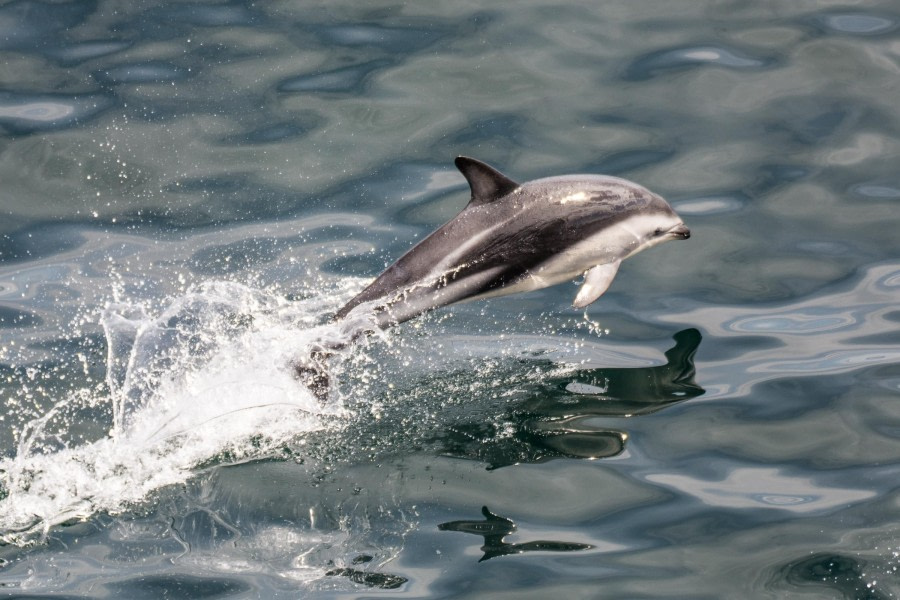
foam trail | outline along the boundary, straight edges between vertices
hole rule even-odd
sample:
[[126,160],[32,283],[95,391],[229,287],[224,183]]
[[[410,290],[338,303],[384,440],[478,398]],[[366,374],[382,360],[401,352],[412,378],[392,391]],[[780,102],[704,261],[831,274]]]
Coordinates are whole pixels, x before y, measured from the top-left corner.
[[[16,457],[0,460],[0,483],[6,495],[0,500],[0,542],[23,544],[43,539],[51,527],[74,518],[85,518],[99,511],[120,512],[140,502],[161,487],[181,483],[191,477],[198,465],[246,460],[267,456],[284,444],[336,422],[343,410],[338,401],[321,402],[299,383],[292,368],[293,361],[319,340],[342,335],[335,325],[308,326],[324,312],[321,298],[294,302],[235,283],[213,282],[201,285],[176,298],[154,317],[146,306],[124,303],[109,304],[101,318],[108,342],[107,373],[108,394],[81,391],[69,395],[22,431]],[[97,415],[107,402],[113,406],[109,437],[86,443],[61,441],[46,425],[77,407]],[[77,430],[77,423],[63,423],[64,429]]]

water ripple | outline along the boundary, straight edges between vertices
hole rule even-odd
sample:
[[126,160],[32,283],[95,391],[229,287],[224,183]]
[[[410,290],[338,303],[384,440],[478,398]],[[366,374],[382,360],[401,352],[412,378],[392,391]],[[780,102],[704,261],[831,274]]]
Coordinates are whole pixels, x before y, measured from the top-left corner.
[[[20,328],[33,327],[41,325],[42,319],[34,313],[0,305],[0,329],[7,328]],[[0,296],[3,295],[4,286],[0,283]]]
[[900,199],[900,185],[883,183],[877,183],[873,182],[859,184],[852,187],[851,191],[860,196],[867,198],[881,200],[893,200]]
[[257,128],[239,133],[231,134],[223,138],[221,142],[225,146],[238,145],[252,145],[277,143],[304,137],[314,130],[320,124],[322,119],[310,114],[307,118],[301,118],[289,121],[284,121],[264,124]]
[[746,203],[746,199],[733,195],[716,195],[714,196],[705,196],[682,200],[673,203],[673,206],[679,214],[686,215],[714,215],[731,213],[741,210]]
[[168,5],[163,9],[159,9],[154,12],[155,16],[171,21],[209,27],[214,26],[241,25],[252,25],[260,16],[253,10],[245,6],[234,4],[208,4],[186,3],[172,6]]
[[[900,352],[893,343],[893,337],[884,334],[898,330],[892,318],[896,306],[897,290],[900,286],[900,264],[888,263],[869,267],[858,280],[835,285],[832,290],[793,302],[764,308],[708,306],[665,317],[677,323],[704,323],[711,336],[710,344],[717,346],[716,354],[698,366],[698,372],[705,374],[703,384],[708,390],[706,398],[748,395],[756,385],[773,379],[827,373],[832,374],[847,373],[874,366],[900,364]],[[745,339],[751,335],[770,340],[770,344],[752,345]],[[722,350],[729,348],[728,340],[734,340],[743,350],[736,355]],[[739,384],[735,376],[736,372],[742,373]]]
[[336,69],[328,71],[311,73],[284,80],[278,85],[278,90],[282,92],[319,92],[342,93],[360,92],[366,79],[375,72],[389,65],[391,61],[383,60],[376,60],[365,63]]
[[315,33],[326,44],[351,47],[364,46],[371,46],[394,52],[408,53],[423,49],[436,41],[443,35],[443,31],[436,27],[430,27],[426,29],[420,29],[409,27],[391,27],[374,24],[358,23],[360,24],[344,24],[317,28]]
[[45,94],[35,95],[10,92],[0,92],[0,125],[11,133],[21,135],[42,131],[60,129],[81,123],[98,115],[113,106],[114,102],[113,98],[98,94],[74,95],[75,96]]
[[895,31],[898,26],[897,18],[882,14],[854,12],[834,12],[818,15],[814,18],[814,22],[823,32],[863,36],[880,36]]
[[847,350],[824,353],[820,355],[797,361],[784,361],[777,364],[763,365],[749,368],[747,372],[753,372],[767,370],[780,373],[808,374],[813,373],[829,373],[834,374],[856,369],[865,366],[900,363],[900,351],[871,351],[865,350],[851,351]]
[[828,510],[874,497],[877,491],[872,490],[829,487],[819,483],[810,477],[793,476],[779,469],[756,467],[733,467],[728,470],[728,474],[722,481],[710,481],[691,476],[666,473],[646,475],[647,480],[680,490],[708,505],[736,508],[768,508],[796,512],[814,512]]
[[132,42],[113,40],[99,40],[95,41],[81,42],[62,45],[57,48],[49,50],[48,54],[60,61],[63,65],[70,66],[89,60],[123,51],[131,46]]
[[815,335],[823,332],[855,326],[858,320],[851,314],[824,315],[820,314],[805,314],[799,313],[771,315],[736,319],[724,324],[724,328],[731,331],[750,333],[788,333],[800,335]]
[[170,63],[159,61],[148,61],[148,62],[124,64],[108,68],[95,73],[95,77],[102,83],[117,84],[153,83],[158,82],[178,81],[186,79],[189,75],[188,71]]
[[45,40],[76,26],[91,14],[95,6],[93,2],[46,2],[38,0],[18,0],[0,7],[0,48],[21,48],[32,51],[39,40]]
[[627,80],[645,80],[670,72],[703,66],[717,66],[732,69],[760,69],[769,65],[771,60],[755,57],[735,49],[712,45],[706,46],[690,46],[652,52],[637,59],[628,66],[622,77]]

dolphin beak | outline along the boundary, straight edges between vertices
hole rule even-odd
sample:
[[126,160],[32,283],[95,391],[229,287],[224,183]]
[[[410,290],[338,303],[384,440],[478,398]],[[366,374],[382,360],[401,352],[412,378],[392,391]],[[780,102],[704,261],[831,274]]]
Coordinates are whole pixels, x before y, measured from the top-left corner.
[[690,239],[691,233],[688,227],[682,223],[669,230],[669,234],[678,239]]

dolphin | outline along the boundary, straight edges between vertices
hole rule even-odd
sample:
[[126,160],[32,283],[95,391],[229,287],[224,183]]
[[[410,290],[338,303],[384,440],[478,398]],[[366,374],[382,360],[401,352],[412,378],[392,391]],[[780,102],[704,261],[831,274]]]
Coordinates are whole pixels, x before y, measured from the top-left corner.
[[572,304],[582,309],[598,299],[610,286],[623,260],[662,242],[690,238],[690,230],[662,197],[631,181],[611,176],[593,175],[569,175],[543,178],[519,184],[484,162],[460,155],[454,162],[471,187],[471,199],[459,214],[413,247],[335,314],[337,321],[363,310],[374,316],[378,328],[399,324],[430,310],[459,302],[536,290],[584,276],[584,280]]

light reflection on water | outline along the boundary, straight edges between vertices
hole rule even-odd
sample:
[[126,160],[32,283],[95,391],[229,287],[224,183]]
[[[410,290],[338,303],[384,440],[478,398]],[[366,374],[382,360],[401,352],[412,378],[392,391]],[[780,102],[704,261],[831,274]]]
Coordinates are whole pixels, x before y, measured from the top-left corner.
[[53,121],[67,117],[72,114],[75,110],[73,106],[61,103],[41,102],[33,102],[19,105],[12,105],[0,106],[0,118],[5,117],[12,117],[26,120],[37,121]]
[[651,474],[646,476],[649,481],[672,487],[709,505],[737,508],[769,508],[803,513],[827,511],[861,502],[877,495],[877,490],[833,488],[817,483],[808,477],[790,475],[771,468],[746,468],[736,467],[729,470],[727,477],[721,481],[708,481],[686,476],[663,474]]
[[[808,299],[767,308],[714,306],[700,307],[684,312],[673,312],[661,318],[665,321],[676,323],[704,323],[709,333],[721,340],[736,338],[751,347],[749,336],[771,338],[773,343],[760,350],[749,350],[730,360],[703,360],[701,381],[707,385],[706,378],[711,378],[707,398],[750,394],[753,386],[779,376],[847,373],[862,367],[895,364],[900,356],[893,341],[873,337],[869,343],[865,336],[895,329],[895,325],[888,318],[896,309],[896,289],[900,284],[900,267],[895,262],[868,267],[851,288],[843,283]],[[739,385],[727,385],[715,380],[717,373],[728,373],[731,369],[743,373]]]

